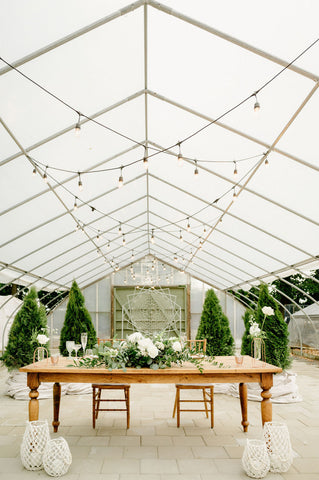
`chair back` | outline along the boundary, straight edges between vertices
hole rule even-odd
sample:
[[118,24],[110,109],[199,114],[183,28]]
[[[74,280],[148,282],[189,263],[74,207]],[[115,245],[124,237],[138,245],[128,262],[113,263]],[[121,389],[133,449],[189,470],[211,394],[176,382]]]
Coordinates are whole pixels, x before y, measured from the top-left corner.
[[199,354],[203,353],[204,355],[206,353],[207,339],[191,339],[187,340],[189,348],[194,352],[194,353]]
[[107,339],[99,338],[98,336],[97,340],[97,344],[100,345],[102,343],[104,343],[108,342],[112,344],[110,345],[113,345],[113,342],[116,341],[124,341],[124,339],[112,338],[105,338]]

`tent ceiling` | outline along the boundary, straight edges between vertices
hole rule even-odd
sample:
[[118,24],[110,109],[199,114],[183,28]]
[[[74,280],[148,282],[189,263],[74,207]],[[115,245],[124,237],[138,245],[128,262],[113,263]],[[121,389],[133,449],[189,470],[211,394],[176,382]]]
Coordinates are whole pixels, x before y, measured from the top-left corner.
[[[317,114],[319,107],[319,43],[315,43],[319,5],[315,0],[306,3],[271,0],[256,13],[254,1],[200,2],[171,0],[168,5],[149,0],[135,2],[129,5],[122,1],[32,1],[25,3],[6,0],[1,19],[0,86],[1,92],[0,149],[1,228],[0,281],[35,285],[39,288],[68,288],[75,277],[82,287],[112,272],[116,263],[122,269],[130,264],[132,250],[136,260],[150,254],[220,289],[248,288],[261,280],[270,281],[282,276],[318,268],[318,195]],[[79,118],[76,112],[80,112],[81,132],[77,139],[74,128]],[[261,108],[257,115],[254,111],[255,91]],[[184,165],[178,166],[179,141]],[[148,171],[142,167],[145,154],[148,158]],[[304,50],[304,55],[280,72]],[[118,189],[118,178],[123,175],[124,185]],[[82,192],[78,187],[79,179],[84,185]],[[49,183],[42,180],[45,172]]]

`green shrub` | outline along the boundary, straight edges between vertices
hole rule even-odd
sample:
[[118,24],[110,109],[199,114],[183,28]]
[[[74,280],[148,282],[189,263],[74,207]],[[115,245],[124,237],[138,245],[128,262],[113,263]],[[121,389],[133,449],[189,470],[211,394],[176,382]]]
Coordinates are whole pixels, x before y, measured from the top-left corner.
[[209,289],[206,293],[205,301],[203,307],[201,318],[197,333],[196,339],[207,339],[207,354],[213,356],[232,355],[234,351],[234,340],[231,333],[228,319],[223,312],[218,299],[213,289]]
[[[9,334],[8,343],[1,359],[9,370],[16,369],[29,364],[33,363],[33,355],[36,348],[40,346],[36,338],[38,334],[46,334],[47,330],[47,319],[45,313],[45,308],[42,306],[38,307],[37,293],[33,286],[24,298],[23,303],[20,309],[17,313],[12,324]],[[48,344],[44,345],[48,350]]]
[[[79,344],[81,343],[81,333],[86,332],[88,337],[86,349],[92,349],[97,342],[96,332],[89,313],[85,306],[85,300],[76,282],[74,280],[69,294],[69,298],[66,311],[65,319],[60,336],[60,347],[59,345],[60,352],[63,356],[67,356],[68,354],[66,347],[66,341],[72,340]],[[83,353],[81,347],[80,354]]]

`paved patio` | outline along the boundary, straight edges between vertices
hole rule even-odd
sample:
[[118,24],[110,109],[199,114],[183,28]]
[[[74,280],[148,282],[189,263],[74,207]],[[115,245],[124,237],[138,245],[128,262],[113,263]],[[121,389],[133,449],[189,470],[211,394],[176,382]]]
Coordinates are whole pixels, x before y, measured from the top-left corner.
[[[67,480],[81,480],[92,478],[99,480],[230,480],[248,479],[241,466],[241,458],[246,438],[261,438],[260,403],[248,401],[249,432],[244,435],[240,424],[241,418],[239,400],[233,397],[219,394],[215,394],[215,429],[209,429],[209,422],[202,413],[181,413],[181,428],[176,429],[176,420],[171,418],[175,391],[174,385],[133,385],[131,387],[131,429],[125,430],[125,413],[119,412],[100,413],[95,431],[91,426],[91,395],[62,396],[60,418],[61,424],[58,434],[53,434],[50,427],[51,437],[62,436],[68,441],[73,458],[68,474],[63,477]],[[297,382],[303,401],[298,403],[273,405],[273,420],[287,423],[294,452],[294,463],[286,474],[267,474],[267,480],[319,480],[319,457],[318,453],[319,427],[319,364],[295,359],[291,370],[298,375]],[[51,478],[43,471],[30,473],[22,467],[19,451],[28,413],[28,402],[14,400],[4,395],[5,388],[6,370],[0,367],[0,478],[11,480]],[[52,400],[40,400],[40,419],[47,419],[50,426],[52,419]]]

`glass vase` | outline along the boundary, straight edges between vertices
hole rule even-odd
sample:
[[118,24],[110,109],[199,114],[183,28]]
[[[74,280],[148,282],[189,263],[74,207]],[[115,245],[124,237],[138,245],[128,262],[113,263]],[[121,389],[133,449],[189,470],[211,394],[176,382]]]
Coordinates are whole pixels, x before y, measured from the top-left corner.
[[266,361],[265,360],[265,344],[263,339],[259,337],[255,337],[252,339],[251,348],[251,356],[256,360]]

